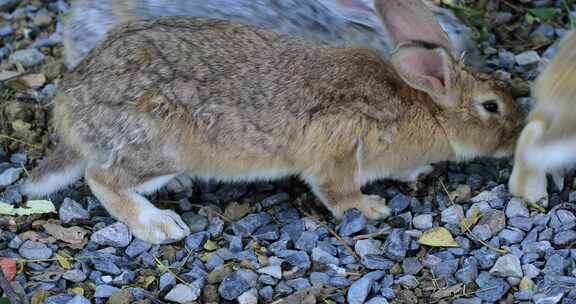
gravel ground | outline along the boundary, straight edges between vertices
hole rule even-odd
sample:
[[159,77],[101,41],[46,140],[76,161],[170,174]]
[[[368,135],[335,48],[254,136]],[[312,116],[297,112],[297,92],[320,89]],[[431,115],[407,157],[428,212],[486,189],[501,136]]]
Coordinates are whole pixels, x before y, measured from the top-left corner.
[[[357,210],[348,210],[342,222],[336,223],[298,180],[292,180],[248,185],[205,183],[182,177],[150,197],[158,206],[176,209],[190,226],[193,233],[181,242],[168,245],[152,245],[133,238],[126,226],[111,219],[83,182],[50,197],[59,213],[12,217],[0,215],[0,263],[18,294],[24,294],[31,303],[71,304],[88,303],[264,303],[278,300],[282,303],[451,303],[465,304],[496,303],[576,303],[576,231],[576,186],[570,174],[562,191],[552,188],[549,210],[539,210],[511,197],[505,186],[511,170],[509,160],[480,160],[463,165],[437,164],[432,174],[411,185],[385,181],[366,187],[365,192],[385,197],[395,214],[385,221],[369,224]],[[26,201],[17,188],[27,173],[54,144],[50,123],[51,100],[63,71],[61,20],[69,8],[66,1],[0,0],[0,80],[6,80],[21,72],[27,75],[0,83],[0,201],[19,207]],[[510,83],[519,102],[529,105],[528,84],[554,54],[575,10],[570,1],[494,1],[480,1],[485,11],[481,20],[473,9],[456,10],[477,28],[488,69],[496,71],[498,77]],[[452,235],[457,247],[437,247],[422,245],[417,241],[424,233],[441,226]],[[12,280],[8,270],[15,260],[19,271]],[[469,218],[469,229],[463,230],[462,221]]]

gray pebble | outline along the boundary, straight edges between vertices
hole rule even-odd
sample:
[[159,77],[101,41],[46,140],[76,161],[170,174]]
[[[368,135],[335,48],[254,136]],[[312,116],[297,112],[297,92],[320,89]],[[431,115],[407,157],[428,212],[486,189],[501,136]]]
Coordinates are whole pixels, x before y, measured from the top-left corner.
[[534,220],[533,218],[525,217],[513,217],[508,220],[508,224],[509,226],[518,228],[524,231],[530,231],[532,228],[534,224]]
[[176,285],[177,281],[176,277],[175,276],[172,272],[167,272],[160,276],[159,283],[159,288],[161,292],[166,290],[167,288],[171,288]]
[[410,197],[407,196],[401,193],[400,193],[393,197],[388,204],[388,206],[393,212],[398,213],[402,212],[403,211],[409,207],[410,203]]
[[454,274],[458,269],[459,264],[459,260],[457,259],[453,259],[445,261],[444,261],[435,265],[431,269],[436,278],[448,278]]
[[413,224],[414,228],[422,230],[426,230],[432,228],[433,226],[433,218],[431,214],[420,214],[422,215],[418,215],[413,218]]
[[377,240],[370,239],[366,239],[364,240],[358,240],[354,246],[354,249],[357,254],[362,258],[364,256],[368,254],[374,254],[378,255],[383,253],[382,246],[382,242]]
[[200,279],[195,281],[190,284],[184,285],[186,284],[179,284],[174,287],[165,297],[166,300],[178,303],[186,304],[195,301],[199,298],[201,293],[204,286],[204,280]]
[[82,282],[85,280],[86,280],[87,276],[85,273],[80,270],[76,269],[72,269],[65,272],[64,272],[62,277],[66,280],[77,283]]
[[380,255],[372,255],[368,254],[363,257],[361,263],[367,268],[371,270],[387,270],[391,268],[396,263]]
[[543,271],[545,274],[554,275],[559,275],[561,276],[565,274],[569,265],[569,264],[568,260],[559,254],[552,254],[546,261],[546,263]]
[[193,212],[186,212],[182,214],[182,220],[189,226],[191,233],[195,233],[198,232],[203,231],[208,227],[209,223],[208,219],[204,216],[199,215]]
[[69,300],[66,304],[91,304],[90,300],[86,299],[84,296],[80,295],[76,295],[76,296]]
[[149,243],[138,239],[134,239],[128,247],[126,248],[125,253],[128,257],[132,258],[137,256],[143,253],[149,251],[152,246],[153,245]]
[[265,286],[259,290],[259,295],[266,301],[270,301],[273,299],[274,291],[272,287],[270,286]]
[[311,287],[311,285],[307,278],[298,278],[297,279],[287,280],[286,283],[287,285],[296,290],[302,290]]
[[509,228],[511,229],[506,229],[502,230],[498,236],[503,240],[505,241],[505,243],[509,245],[519,243],[525,238],[525,233],[520,230],[516,228]]
[[555,234],[553,238],[553,243],[556,245],[563,246],[571,244],[575,242],[576,242],[576,231],[572,230],[564,230],[566,231],[561,231]]
[[540,274],[540,270],[535,266],[532,264],[524,264],[526,265],[522,265],[522,268],[524,275],[525,276],[531,279],[535,278]]
[[255,286],[258,278],[257,274],[250,270],[244,269],[240,269],[240,270],[233,272],[225,277],[221,283],[218,289],[220,296],[226,300],[231,301],[237,298],[245,292],[249,290]]
[[13,249],[17,249],[22,245],[24,241],[22,240],[17,236],[14,236],[11,241],[8,243],[8,247]]
[[405,257],[407,253],[408,247],[410,244],[410,237],[401,229],[394,229],[388,236],[384,245],[384,255],[389,258],[396,261],[402,261]]
[[114,294],[122,289],[108,285],[97,285],[96,288],[94,295],[95,298],[108,298]]
[[529,215],[529,211],[525,202],[522,200],[518,198],[513,198],[508,202],[505,213],[508,218],[519,217],[528,217]]
[[397,283],[401,285],[406,288],[413,289],[417,287],[419,283],[416,277],[412,275],[404,275],[397,280]]
[[31,49],[19,50],[10,55],[9,60],[11,64],[21,63],[25,67],[31,67],[39,64],[43,62],[46,58],[44,54],[37,49],[33,48],[29,48]]
[[475,282],[479,287],[482,291],[477,292],[476,296],[480,298],[484,301],[491,302],[495,302],[503,298],[506,293],[510,290],[510,285],[504,279],[498,278],[492,276],[486,272],[480,273]]
[[368,296],[372,287],[373,280],[368,278],[361,278],[353,283],[350,287],[347,294],[347,300],[349,304],[363,304]]
[[273,206],[281,204],[289,201],[290,200],[290,196],[286,193],[279,193],[272,196],[265,198],[261,203],[264,208],[269,208]]
[[18,251],[21,256],[27,259],[35,260],[38,259],[48,259],[53,255],[53,250],[45,244],[28,240],[27,239],[20,247]]
[[310,275],[310,281],[313,286],[319,286],[328,284],[330,278],[326,273],[322,272],[311,272]]
[[69,198],[65,198],[59,210],[59,217],[61,222],[65,225],[75,224],[82,220],[86,220],[90,219],[90,215],[88,211],[82,207],[82,205],[73,200]]
[[20,2],[20,0],[0,0],[0,11],[5,12],[7,12],[11,10],[17,6]]
[[516,256],[511,254],[507,254],[499,258],[498,259],[495,264],[490,270],[490,274],[495,276],[507,278],[508,277],[513,277],[522,278],[523,274],[520,262],[520,259]]
[[57,295],[51,296],[44,300],[43,304],[57,304],[66,303],[71,300],[72,300],[72,296],[65,294],[61,294]]
[[402,265],[403,270],[404,274],[415,275],[419,273],[422,270],[423,266],[419,259],[419,258],[414,257],[410,257],[403,260]]
[[246,216],[232,225],[232,228],[235,234],[245,237],[251,234],[261,227],[268,224],[272,221],[272,217],[267,213],[261,212],[262,213],[250,214]]
[[492,267],[498,257],[497,253],[493,251],[483,247],[475,252],[474,256],[478,262],[478,266],[482,269],[487,269]]
[[280,265],[271,265],[273,266],[269,266],[258,269],[257,272],[261,274],[265,274],[275,278],[278,279],[282,279],[282,270]]
[[198,232],[187,236],[185,240],[186,248],[191,251],[198,251],[202,249],[202,247],[209,237],[209,233],[204,231],[202,232]]
[[383,297],[375,297],[364,303],[367,304],[387,304],[389,303],[387,299]]
[[471,283],[475,281],[478,275],[478,263],[475,257],[467,257],[463,262],[462,268],[457,271],[455,275],[456,279],[460,282],[467,284]]
[[314,247],[316,247],[316,243],[318,242],[319,238],[319,237],[316,233],[308,231],[305,231],[301,234],[300,238],[296,241],[295,246],[296,249],[303,250],[309,252],[311,252]]
[[533,300],[535,304],[553,304],[560,303],[562,300],[564,296],[564,292],[562,291],[551,291],[547,293],[540,293],[536,294],[533,296]]
[[462,206],[460,205],[452,205],[452,206],[442,211],[441,216],[441,220],[443,223],[452,224],[459,224],[460,222],[464,217],[464,211]]
[[540,56],[537,52],[533,51],[525,51],[515,56],[516,63],[522,66],[533,64],[540,62]]
[[5,187],[10,185],[17,181],[20,177],[24,169],[20,168],[9,168],[0,173],[0,187]]
[[460,298],[453,301],[452,304],[482,304],[482,299],[477,297],[472,297],[474,298]]
[[115,223],[97,231],[93,233],[91,237],[91,241],[103,246],[121,247],[125,247],[129,245],[132,238],[131,233],[128,228],[125,224],[120,222]]
[[363,230],[366,226],[366,221],[364,217],[360,211],[356,208],[352,208],[345,211],[339,229],[339,235],[344,236],[350,236]]
[[312,261],[322,264],[327,265],[331,264],[338,265],[339,263],[339,259],[335,257],[321,249],[317,247],[312,250]]

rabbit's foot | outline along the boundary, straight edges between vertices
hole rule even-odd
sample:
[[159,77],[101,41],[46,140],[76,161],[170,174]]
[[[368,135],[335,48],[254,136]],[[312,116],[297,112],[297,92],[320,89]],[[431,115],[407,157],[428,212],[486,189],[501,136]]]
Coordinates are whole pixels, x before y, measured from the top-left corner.
[[149,206],[146,210],[142,210],[138,217],[137,221],[130,223],[130,228],[134,236],[145,241],[155,244],[164,244],[174,242],[182,239],[191,233],[189,227],[178,214],[171,210],[164,210]]
[[517,197],[521,197],[530,203],[537,203],[544,207],[548,206],[547,180],[546,173],[544,172],[529,171],[529,172],[515,168],[513,171],[509,181],[509,189],[511,194]]
[[391,210],[386,204],[385,199],[380,197],[376,195],[363,195],[362,199],[357,207],[363,214],[367,219],[372,221],[386,218],[392,214]]

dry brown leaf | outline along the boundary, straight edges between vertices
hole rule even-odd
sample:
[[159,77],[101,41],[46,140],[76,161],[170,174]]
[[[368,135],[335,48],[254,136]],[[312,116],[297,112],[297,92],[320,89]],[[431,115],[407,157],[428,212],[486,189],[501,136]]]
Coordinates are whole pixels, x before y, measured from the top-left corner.
[[51,223],[47,223],[43,225],[43,226],[47,233],[53,236],[57,239],[71,244],[80,244],[83,240],[86,235],[90,232],[83,228],[77,226],[71,227],[66,228],[56,224]]
[[454,285],[444,288],[441,289],[432,294],[432,298],[438,300],[453,297],[458,294],[459,294],[463,291],[464,285],[465,284],[460,283],[455,285]]

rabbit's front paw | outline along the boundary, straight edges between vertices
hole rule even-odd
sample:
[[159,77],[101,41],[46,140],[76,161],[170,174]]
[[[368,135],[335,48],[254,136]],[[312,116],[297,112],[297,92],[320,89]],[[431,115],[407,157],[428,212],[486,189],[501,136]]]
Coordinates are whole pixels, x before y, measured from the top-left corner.
[[171,210],[163,210],[155,208],[152,210],[146,210],[141,213],[137,222],[130,225],[132,232],[136,237],[148,242],[155,244],[164,244],[174,242],[182,239],[191,233],[189,227],[178,214]]
[[509,189],[511,194],[517,197],[520,197],[531,203],[538,203],[544,207],[547,207],[548,203],[547,196],[547,182],[546,173],[530,172],[522,172],[515,167],[509,181]]
[[366,218],[373,221],[373,220],[384,219],[391,215],[391,210],[386,204],[384,199],[376,195],[363,195],[360,204],[357,208],[361,211]]

